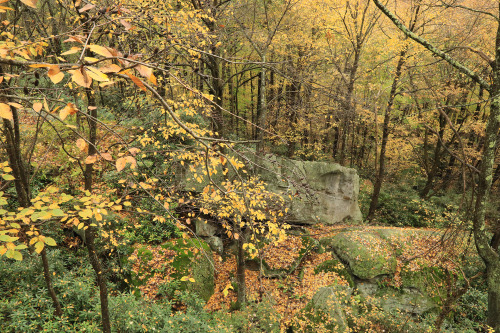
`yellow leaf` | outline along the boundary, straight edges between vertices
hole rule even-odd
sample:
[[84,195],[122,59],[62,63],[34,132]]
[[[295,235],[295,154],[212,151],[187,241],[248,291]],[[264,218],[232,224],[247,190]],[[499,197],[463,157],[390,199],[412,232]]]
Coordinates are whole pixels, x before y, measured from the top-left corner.
[[13,102],[11,102],[7,103],[7,104],[14,107],[18,109],[22,109],[24,107],[21,104]]
[[101,82],[105,81],[103,82],[109,81],[109,80],[108,76],[97,69],[97,68],[88,66],[87,69],[90,71],[87,71],[87,74],[92,78],[97,81]]
[[187,276],[183,276],[181,279],[181,281],[188,281],[189,279],[189,277]]
[[80,138],[76,140],[76,144],[80,151],[85,152],[89,151],[88,150],[88,145],[86,141],[81,138]]
[[45,98],[44,97],[44,101],[43,105],[45,110],[49,113],[50,113],[50,110],[47,102]]
[[2,103],[0,103],[0,117],[5,119],[12,120],[13,120],[13,116],[12,113],[11,108],[8,104]]
[[233,286],[230,284],[229,284],[224,288],[223,293],[223,294],[226,298],[227,297],[229,290],[229,289],[233,289],[234,290]]
[[45,245],[46,244],[42,241],[37,241],[39,242],[35,243],[35,250],[37,253],[41,253]]
[[38,0],[21,0],[21,2],[30,7],[35,8],[36,8],[36,5]]
[[84,57],[84,60],[91,63],[99,61],[99,59],[92,57]]
[[93,155],[87,156],[87,158],[85,160],[85,164],[92,164],[96,162],[97,160],[97,155],[95,154]]
[[50,246],[56,246],[56,243],[54,239],[50,237],[46,237],[44,241],[46,242],[44,243]]
[[115,64],[111,64],[107,66],[100,67],[99,70],[104,73],[117,73],[121,71],[122,69],[121,67]]
[[35,112],[36,111],[38,113],[40,112],[43,106],[43,104],[38,102],[37,102],[33,104],[33,108]]
[[63,55],[69,55],[74,54],[81,51],[81,47],[71,47],[69,50],[62,53],[60,54]]
[[109,49],[103,46],[92,44],[87,46],[93,52],[102,56],[107,57],[114,57],[114,56]]
[[189,278],[188,282],[189,281],[194,283],[195,281],[195,279],[193,278]]

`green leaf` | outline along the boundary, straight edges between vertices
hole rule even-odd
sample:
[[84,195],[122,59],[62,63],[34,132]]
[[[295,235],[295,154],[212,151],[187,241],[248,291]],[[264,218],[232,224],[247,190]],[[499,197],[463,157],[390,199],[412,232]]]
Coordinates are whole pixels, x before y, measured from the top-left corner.
[[0,241],[7,242],[11,242],[15,241],[19,239],[19,237],[14,237],[4,234],[2,235],[0,235]]
[[65,213],[60,209],[54,209],[49,212],[51,212],[53,216],[60,217],[65,215]]
[[16,250],[20,250],[28,248],[28,246],[24,244],[20,244],[19,246],[18,244],[15,248]]
[[49,237],[45,237],[45,244],[46,244],[50,246],[55,246],[57,245],[54,239]]
[[24,258],[23,257],[21,253],[22,252],[17,251],[13,251],[13,259],[20,261]]
[[14,180],[15,180],[15,177],[9,174],[4,174],[3,173],[2,178],[7,181]]

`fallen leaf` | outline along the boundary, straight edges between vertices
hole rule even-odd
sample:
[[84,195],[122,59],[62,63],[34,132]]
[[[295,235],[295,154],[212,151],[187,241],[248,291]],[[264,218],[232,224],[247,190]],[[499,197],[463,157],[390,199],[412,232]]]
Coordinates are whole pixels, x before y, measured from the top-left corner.
[[0,103],[0,117],[5,119],[12,120],[13,120],[13,116],[12,113],[11,108],[8,104],[2,103]]

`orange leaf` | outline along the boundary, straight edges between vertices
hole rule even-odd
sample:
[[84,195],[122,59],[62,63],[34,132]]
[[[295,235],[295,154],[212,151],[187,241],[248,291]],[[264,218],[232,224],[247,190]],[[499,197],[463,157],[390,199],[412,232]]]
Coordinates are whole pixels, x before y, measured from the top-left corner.
[[113,160],[111,154],[109,153],[101,153],[101,157],[106,160],[108,161],[112,161]]
[[6,104],[10,104],[8,105],[12,106],[18,109],[22,109],[23,107],[21,104],[13,102],[10,102]]
[[77,70],[72,70],[68,71],[72,76],[72,81],[83,87],[90,88],[92,81],[92,80],[86,73],[85,69],[83,67]]
[[131,164],[131,169],[135,169],[137,165],[136,159],[135,158],[131,156],[127,156],[126,158],[125,156],[126,161]]
[[36,5],[38,0],[21,0],[21,2],[30,7],[35,8],[36,8]]
[[133,75],[128,73],[129,72],[125,72],[126,75],[142,90],[146,92],[148,91],[140,79]]
[[107,57],[114,57],[114,56],[110,51],[109,49],[103,46],[92,44],[87,47],[93,52],[102,56]]
[[116,168],[118,172],[123,170],[125,167],[127,163],[126,159],[122,157],[122,158],[117,159],[116,164]]
[[8,104],[2,103],[0,103],[0,117],[5,119],[12,120],[13,120],[13,116],[12,113],[11,108]]
[[32,64],[30,65],[29,66],[29,67],[34,68],[46,68],[52,66],[48,64]]
[[131,29],[132,29],[132,25],[128,22],[122,19],[120,19],[119,22],[124,26],[127,31]]
[[85,164],[92,164],[96,162],[97,160],[97,155],[93,154],[95,155],[86,156],[88,157],[85,160]]
[[134,68],[140,73],[140,75],[146,78],[149,78],[150,75],[152,75],[152,69],[143,65],[139,65]]
[[76,140],[76,144],[80,151],[85,152],[89,151],[88,150],[88,145],[86,141],[81,138],[80,138]]
[[63,55],[68,55],[76,53],[81,51],[81,47],[72,47],[72,48],[67,51],[66,51],[60,54]]
[[138,152],[139,154],[140,150],[141,149],[135,148],[130,148],[129,151],[130,152],[132,156],[136,156]]
[[61,120],[65,120],[65,119],[68,115],[72,115],[76,113],[78,111],[76,108],[75,104],[72,103],[68,103],[60,112],[59,117],[60,115]]
[[119,66],[115,64],[111,64],[107,66],[100,67],[99,70],[104,73],[117,73],[123,69]]
[[81,36],[70,36],[69,38],[63,41],[64,42],[77,42],[81,44],[84,44],[82,40],[79,37]]
[[42,103],[36,102],[38,103],[34,103],[33,106],[34,112],[35,110],[38,114],[40,112],[43,106]]
[[79,13],[82,13],[95,7],[96,6],[92,4],[88,4],[78,10]]
[[48,72],[48,75],[52,82],[55,84],[59,83],[64,77],[64,73],[61,72],[59,66],[57,65],[51,65]]

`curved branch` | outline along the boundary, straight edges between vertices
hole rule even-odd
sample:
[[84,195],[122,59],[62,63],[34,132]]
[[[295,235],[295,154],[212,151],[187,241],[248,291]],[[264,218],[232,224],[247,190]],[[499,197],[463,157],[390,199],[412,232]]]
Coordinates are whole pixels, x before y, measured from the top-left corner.
[[453,58],[443,51],[439,49],[425,39],[409,30],[393,13],[378,0],[372,0],[375,4],[396,26],[400,30],[408,37],[412,39],[424,47],[436,56],[437,56],[448,62],[451,65],[480,85],[484,89],[489,91],[491,87],[486,81],[475,72]]

